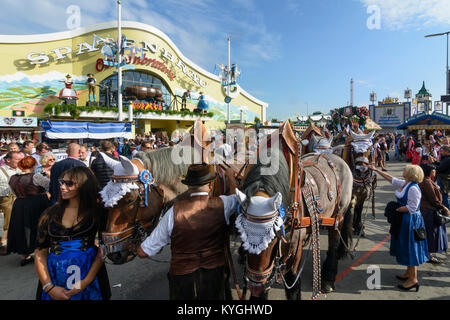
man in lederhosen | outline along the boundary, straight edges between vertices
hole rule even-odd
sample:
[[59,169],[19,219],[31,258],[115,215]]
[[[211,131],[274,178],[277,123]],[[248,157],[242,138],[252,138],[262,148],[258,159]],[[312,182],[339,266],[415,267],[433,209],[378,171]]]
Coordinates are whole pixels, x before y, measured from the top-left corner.
[[138,255],[142,258],[156,255],[162,248],[170,242],[172,256],[168,275],[169,283],[169,294],[171,300],[218,300],[231,299],[229,283],[229,274],[225,256],[225,246],[228,240],[227,234],[230,216],[234,213],[238,202],[235,193],[236,184],[233,173],[226,173],[228,179],[232,185],[229,192],[234,195],[215,197],[209,195],[216,177],[213,166],[206,164],[194,164],[189,167],[186,178],[182,182],[189,186],[190,199],[177,202],[166,213],[150,236],[144,241],[138,249]]

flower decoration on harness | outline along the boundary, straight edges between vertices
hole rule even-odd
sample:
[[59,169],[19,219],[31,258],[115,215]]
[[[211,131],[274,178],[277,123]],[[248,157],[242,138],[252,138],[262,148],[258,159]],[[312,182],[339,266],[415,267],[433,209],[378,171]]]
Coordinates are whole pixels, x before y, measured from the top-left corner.
[[149,170],[144,170],[142,171],[141,171],[138,177],[139,181],[144,185],[145,202],[145,206],[148,207],[148,197],[147,193],[148,191],[148,187],[151,185],[153,178]]

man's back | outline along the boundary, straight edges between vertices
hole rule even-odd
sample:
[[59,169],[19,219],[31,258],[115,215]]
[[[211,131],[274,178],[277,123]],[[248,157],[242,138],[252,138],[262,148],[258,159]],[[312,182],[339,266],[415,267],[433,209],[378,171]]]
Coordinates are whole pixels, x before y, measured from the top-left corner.
[[57,201],[59,194],[59,185],[58,180],[63,172],[77,166],[86,166],[84,163],[76,159],[69,157],[54,164],[51,169],[51,173],[49,190],[51,195],[51,201],[53,205]]
[[[100,154],[92,161],[91,165],[91,169],[98,180],[100,186],[102,190],[110,180],[114,172],[114,170],[109,167],[106,163],[101,155]],[[111,158],[117,161],[119,160],[111,154],[109,153],[103,153],[105,154]]]

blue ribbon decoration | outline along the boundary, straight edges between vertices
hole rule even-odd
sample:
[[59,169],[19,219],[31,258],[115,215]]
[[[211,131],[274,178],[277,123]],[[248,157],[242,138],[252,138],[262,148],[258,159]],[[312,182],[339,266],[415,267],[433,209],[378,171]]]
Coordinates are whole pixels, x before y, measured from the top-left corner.
[[[281,205],[278,210],[278,214],[282,219],[284,223],[285,217],[285,211],[283,205]],[[284,224],[282,224],[283,237],[287,236],[285,235],[285,231]]]
[[144,170],[142,171],[141,171],[138,178],[139,178],[140,182],[141,182],[144,184],[145,192],[145,206],[148,207],[148,202],[147,195],[148,187],[151,183],[152,177],[152,175],[149,170]]

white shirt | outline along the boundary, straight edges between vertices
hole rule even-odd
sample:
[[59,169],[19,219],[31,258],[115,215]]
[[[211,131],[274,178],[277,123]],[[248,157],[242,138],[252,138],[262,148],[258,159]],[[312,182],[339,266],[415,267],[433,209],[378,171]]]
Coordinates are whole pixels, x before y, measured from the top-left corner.
[[[174,224],[174,216],[173,205],[165,214],[149,237],[147,237],[141,245],[142,250],[149,256],[153,256],[157,254],[163,247],[170,243],[170,239]],[[227,225],[229,225],[229,217],[235,212],[238,202],[236,195],[224,196],[220,196],[224,204],[224,215]],[[191,197],[196,196],[201,196],[208,195],[208,193],[204,192],[190,194]]]
[[[407,197],[407,203],[406,207],[408,208],[410,214],[411,213],[415,213],[420,207],[421,195],[422,195],[420,190],[418,186],[413,186],[409,189]],[[393,178],[392,181],[392,185],[398,189],[395,192],[396,197],[399,198],[403,198],[408,185],[412,183],[412,182],[405,186],[406,181],[401,179]],[[404,185],[405,187],[403,188]]]
[[18,174],[22,172],[19,168],[14,169],[5,164],[2,167],[6,172],[9,177],[6,177],[3,171],[4,170],[0,170],[0,197],[8,196],[8,195],[10,191],[9,181],[10,177],[16,174]]

